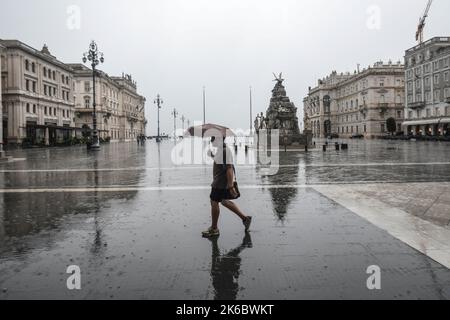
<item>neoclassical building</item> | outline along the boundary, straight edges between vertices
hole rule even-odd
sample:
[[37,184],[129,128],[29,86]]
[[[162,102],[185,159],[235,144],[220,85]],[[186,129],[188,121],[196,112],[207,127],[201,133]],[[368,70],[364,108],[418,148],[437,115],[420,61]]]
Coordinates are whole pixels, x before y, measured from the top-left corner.
[[[113,141],[125,140],[121,133],[122,112],[120,104],[120,89],[118,84],[114,81],[103,71],[97,70],[96,77],[96,101],[97,127],[100,139],[105,139],[109,138]],[[92,70],[81,64],[70,64],[71,68],[74,70],[75,80],[74,90],[76,103],[75,106],[75,118],[76,126],[82,129],[84,134],[90,131],[93,127],[93,87]]]
[[407,98],[405,107],[406,119],[403,125],[406,132],[410,135],[450,135],[450,37],[435,37],[406,51],[405,56],[405,77],[407,85],[405,93]]
[[120,104],[122,107],[122,121],[121,125],[123,133],[123,139],[128,140],[135,140],[138,135],[145,135],[147,121],[145,117],[145,105],[146,99],[137,93],[137,85],[130,75],[121,74],[123,75],[120,77],[113,77],[112,79],[119,85],[120,91]]
[[395,119],[395,132],[401,132],[404,118],[404,67],[399,61],[398,64],[378,62],[365,69],[351,73],[338,73],[334,71],[327,77],[318,81],[318,85],[314,88],[310,88],[308,95],[304,100],[304,128],[311,130],[315,138],[322,138],[336,134],[344,138],[356,135],[362,135],[367,138],[375,138],[388,133],[387,122],[389,118]]
[[[145,113],[145,98],[137,93],[137,85],[130,75],[123,75],[120,77],[111,77],[103,71],[97,70],[96,77],[96,100],[97,128],[99,132],[99,137],[103,139],[111,138],[111,141],[127,141],[134,140],[140,135],[145,135],[145,128],[146,124]],[[74,70],[75,82],[76,117],[75,118],[76,126],[80,128],[85,132],[89,131],[92,127],[93,119],[92,115],[93,111],[93,87],[92,70],[81,64],[72,64],[69,66]]]
[[[81,64],[65,64],[52,55],[45,44],[42,50],[37,50],[17,40],[0,40],[1,64],[0,111],[1,131],[4,144],[15,145],[27,144],[48,146],[62,144],[75,137],[88,136],[93,126],[93,90],[92,70]],[[127,141],[134,140],[140,135],[145,135],[146,120],[145,115],[145,98],[137,93],[137,84],[128,74],[117,77],[110,77],[105,72],[97,71],[96,84],[96,101],[97,121],[100,138],[113,141]]]
[[73,74],[72,69],[53,56],[45,45],[42,50],[37,50],[17,40],[0,40],[0,44],[5,48],[2,55],[2,108],[3,140],[5,144],[20,144],[25,141],[34,144],[51,145],[68,139],[76,134],[74,119]]

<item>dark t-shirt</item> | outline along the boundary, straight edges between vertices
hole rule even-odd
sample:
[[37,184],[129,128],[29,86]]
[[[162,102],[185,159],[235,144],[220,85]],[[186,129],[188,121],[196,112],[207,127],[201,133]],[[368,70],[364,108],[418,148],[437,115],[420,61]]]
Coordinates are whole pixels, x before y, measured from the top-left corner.
[[228,168],[233,168],[233,158],[232,153],[230,149],[226,147],[224,147],[222,152],[218,151],[214,157],[213,172],[213,177],[212,188],[217,189],[226,190],[228,186],[226,173]]

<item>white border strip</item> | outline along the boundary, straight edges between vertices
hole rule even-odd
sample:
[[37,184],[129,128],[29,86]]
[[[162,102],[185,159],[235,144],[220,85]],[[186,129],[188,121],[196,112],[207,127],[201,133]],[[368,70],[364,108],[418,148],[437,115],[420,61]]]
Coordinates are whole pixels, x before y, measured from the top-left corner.
[[450,269],[450,229],[436,225],[432,223],[410,214],[400,209],[391,206],[376,199],[368,197],[354,190],[357,186],[354,185],[350,188],[343,186],[330,185],[316,186],[312,187],[323,195],[365,219],[374,225],[386,231],[391,235],[422,253],[441,264]]
[[[186,166],[164,167],[160,168],[156,167],[140,167],[118,168],[100,168],[96,169],[92,168],[56,169],[6,169],[0,170],[0,173],[46,173],[59,172],[63,173],[70,172],[109,172],[132,171],[161,171],[194,170],[210,170],[210,167],[204,166]],[[393,162],[391,163],[364,163],[342,164],[305,164],[281,165],[276,166],[279,168],[297,168],[301,167],[308,168],[345,167],[379,167],[412,166],[441,166],[450,165],[450,162],[438,162],[416,163],[397,163]],[[266,168],[263,165],[236,165],[237,169],[247,169]]]

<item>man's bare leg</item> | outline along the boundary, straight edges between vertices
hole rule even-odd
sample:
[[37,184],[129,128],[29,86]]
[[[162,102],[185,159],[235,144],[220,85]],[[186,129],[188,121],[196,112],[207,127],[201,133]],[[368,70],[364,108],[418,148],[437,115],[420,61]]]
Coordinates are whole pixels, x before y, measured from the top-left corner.
[[212,225],[212,229],[217,230],[218,228],[218,222],[220,214],[220,210],[219,203],[214,201],[211,201],[211,209]]
[[235,203],[229,200],[226,200],[222,201],[222,203],[223,207],[224,206],[231,211],[237,215],[243,220],[245,220],[247,217],[237,206]]

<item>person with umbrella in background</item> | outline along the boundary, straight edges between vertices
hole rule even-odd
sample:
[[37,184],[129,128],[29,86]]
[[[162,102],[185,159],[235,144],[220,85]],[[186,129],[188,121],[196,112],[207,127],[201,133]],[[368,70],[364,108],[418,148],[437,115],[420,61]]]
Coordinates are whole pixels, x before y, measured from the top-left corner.
[[213,169],[213,177],[212,188],[210,196],[211,206],[211,215],[212,223],[210,228],[202,233],[203,237],[216,237],[220,235],[218,225],[220,213],[220,203],[234,213],[241,219],[245,229],[245,233],[249,231],[252,220],[252,216],[246,216],[232,200],[238,199],[240,196],[236,179],[235,170],[232,153],[230,149],[226,146],[225,140],[227,136],[235,136],[233,132],[228,128],[216,125],[207,124],[200,126],[188,128],[188,133],[192,136],[202,136],[200,137],[210,136],[212,145],[217,151],[213,154],[209,154],[214,158]]

